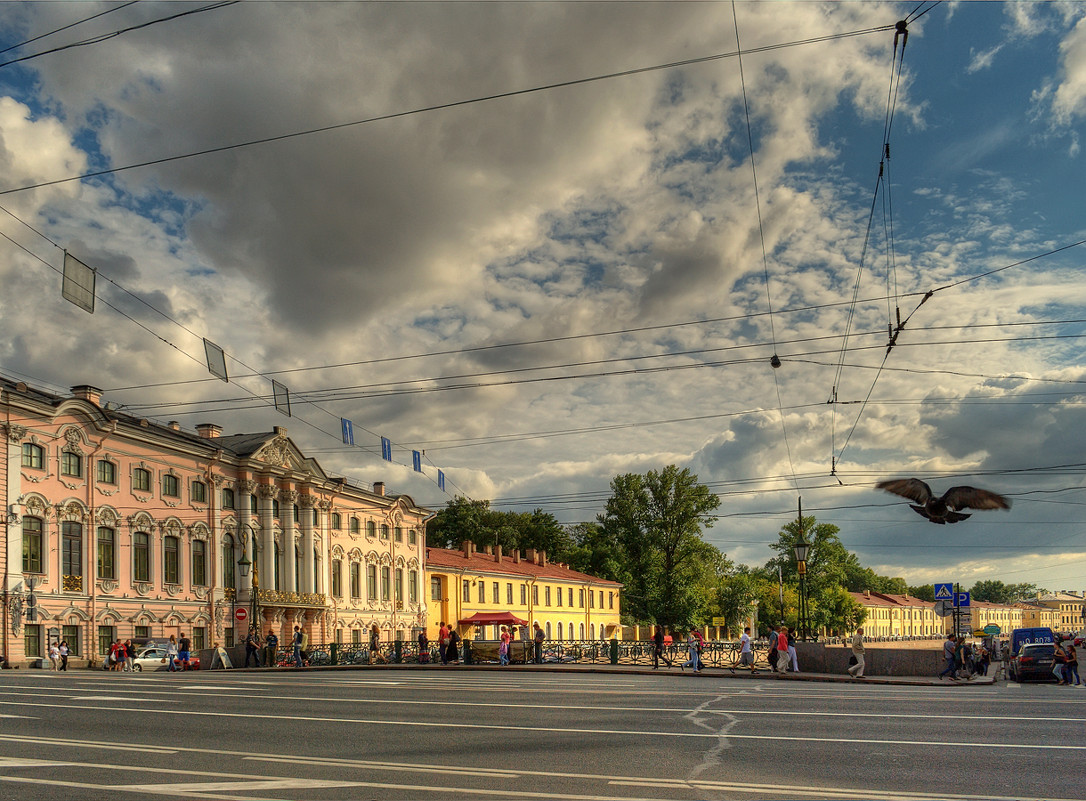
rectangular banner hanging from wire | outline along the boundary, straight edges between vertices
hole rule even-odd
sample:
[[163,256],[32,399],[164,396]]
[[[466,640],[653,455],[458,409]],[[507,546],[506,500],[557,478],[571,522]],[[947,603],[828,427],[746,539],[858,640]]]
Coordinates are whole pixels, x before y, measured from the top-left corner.
[[390,440],[385,437],[381,437],[382,458],[387,461],[392,461],[392,445]]
[[273,396],[275,409],[289,417],[291,416],[289,392],[288,388],[284,385],[273,379],[272,384]]
[[225,360],[225,354],[221,347],[204,338],[203,340],[208,369],[211,374],[225,382],[229,382]]
[[344,444],[353,446],[354,444],[353,422],[345,418],[341,418],[341,426],[342,440]]
[[412,450],[412,462],[414,471],[418,472],[422,472],[421,457],[421,452],[417,450]]
[[90,313],[94,314],[96,271],[73,256],[65,250],[63,264],[62,297],[77,306]]

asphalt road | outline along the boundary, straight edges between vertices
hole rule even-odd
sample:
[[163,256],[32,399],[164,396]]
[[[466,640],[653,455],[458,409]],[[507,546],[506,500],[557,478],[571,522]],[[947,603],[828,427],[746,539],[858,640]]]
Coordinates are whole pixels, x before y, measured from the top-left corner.
[[991,687],[912,687],[782,681],[668,674],[615,675],[582,673],[435,669],[409,670],[147,673],[4,671],[0,674],[0,799],[146,798],[223,799],[373,799],[513,798],[579,799],[938,798],[1086,799],[1082,767],[1086,749],[1086,689],[1002,683]]

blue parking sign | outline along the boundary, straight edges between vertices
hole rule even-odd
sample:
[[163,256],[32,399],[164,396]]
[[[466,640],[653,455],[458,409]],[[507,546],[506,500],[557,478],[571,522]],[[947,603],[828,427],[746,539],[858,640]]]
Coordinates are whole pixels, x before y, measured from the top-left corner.
[[934,585],[934,600],[953,600],[954,596],[953,587],[952,583],[940,583]]
[[961,608],[962,607],[970,607],[970,592],[959,592],[956,596],[956,605]]

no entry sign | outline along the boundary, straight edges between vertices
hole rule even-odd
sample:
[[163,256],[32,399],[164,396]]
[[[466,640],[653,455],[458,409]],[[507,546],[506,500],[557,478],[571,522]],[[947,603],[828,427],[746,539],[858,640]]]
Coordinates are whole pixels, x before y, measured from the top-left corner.
[[237,607],[234,612],[234,616],[237,621],[242,622],[246,621],[248,614],[247,608],[242,607]]

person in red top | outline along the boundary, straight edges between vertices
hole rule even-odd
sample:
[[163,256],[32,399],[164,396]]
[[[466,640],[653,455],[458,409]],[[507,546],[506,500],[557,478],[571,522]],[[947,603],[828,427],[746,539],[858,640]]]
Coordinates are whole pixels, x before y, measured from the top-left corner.
[[788,649],[788,630],[786,626],[781,626],[777,636],[776,669],[779,673],[786,673],[791,662],[791,658]]
[[500,637],[501,643],[499,647],[499,659],[500,665],[505,666],[510,664],[509,652],[511,636],[506,626],[502,625],[500,629]]
[[446,649],[449,643],[449,629],[443,620],[440,624],[438,639],[439,647],[439,652],[441,656],[441,660],[442,664],[447,664],[448,660],[446,652]]

